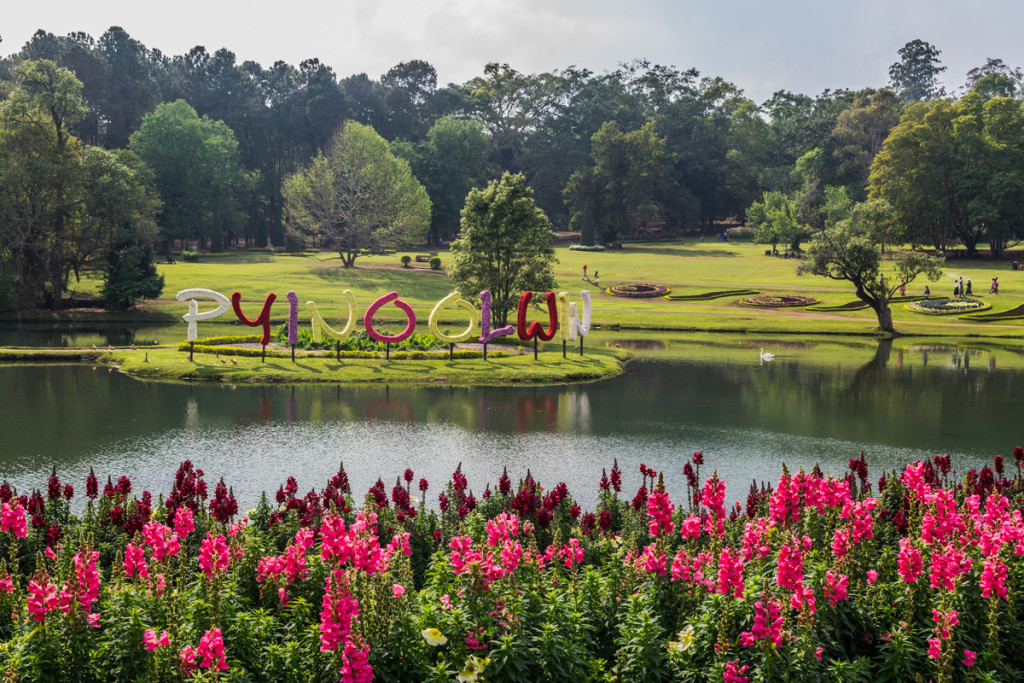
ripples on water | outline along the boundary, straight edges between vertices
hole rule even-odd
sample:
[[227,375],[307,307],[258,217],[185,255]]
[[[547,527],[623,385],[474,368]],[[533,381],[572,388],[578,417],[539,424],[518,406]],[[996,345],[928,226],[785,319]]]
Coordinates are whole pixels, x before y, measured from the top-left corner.
[[[1020,370],[998,370],[979,356],[971,369],[935,362],[949,353],[930,347],[881,362],[871,354],[811,365],[784,356],[771,365],[760,366],[744,351],[741,359],[675,358],[634,363],[625,376],[595,384],[539,388],[237,387],[146,383],[80,366],[0,367],[0,396],[20,398],[0,413],[0,432],[5,435],[0,474],[21,488],[43,486],[53,463],[81,494],[90,464],[100,476],[130,474],[136,490],[167,494],[178,464],[187,457],[205,471],[209,486],[222,476],[232,486],[243,511],[255,505],[261,491],[271,494],[290,476],[296,476],[301,491],[321,489],[343,460],[358,498],[381,476],[388,492],[407,466],[431,483],[428,502],[433,504],[459,462],[478,498],[487,482],[495,485],[504,466],[515,481],[530,471],[547,489],[564,480],[584,508],[594,508],[601,474],[616,457],[624,472],[625,496],[632,497],[640,483],[639,464],[662,471],[672,496],[683,497],[682,465],[696,449],[706,453],[702,478],[716,470],[727,483],[729,500],[743,500],[752,480],[776,482],[782,460],[793,471],[820,463],[827,472],[843,473],[849,460],[865,450],[873,479],[886,470],[949,450],[961,472],[1013,448]],[[926,367],[922,354],[930,352],[933,360]]]

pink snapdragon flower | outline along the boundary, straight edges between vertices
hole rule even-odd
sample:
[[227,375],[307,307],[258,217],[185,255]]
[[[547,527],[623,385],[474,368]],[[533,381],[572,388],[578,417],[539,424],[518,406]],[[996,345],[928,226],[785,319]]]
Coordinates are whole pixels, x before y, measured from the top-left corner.
[[1007,575],[1007,565],[996,556],[992,556],[985,559],[983,563],[983,569],[980,579],[980,585],[982,589],[982,597],[991,597],[994,593],[997,598],[1007,599],[1007,589],[1006,585]]
[[726,663],[723,673],[723,683],[748,683],[750,678],[744,675],[749,668],[749,665],[745,665],[739,666],[738,661],[731,660]]
[[220,534],[214,537],[209,531],[201,543],[198,561],[201,569],[209,581],[219,574],[226,572],[230,565],[231,559],[231,553],[224,536]]
[[906,583],[911,583],[916,582],[923,570],[923,557],[921,551],[917,548],[911,545],[911,540],[908,538],[902,538],[899,543],[900,549],[897,557],[898,573],[902,581]]
[[192,510],[187,505],[179,505],[174,516],[174,532],[181,538],[186,538],[194,529],[194,518]]
[[63,613],[68,613],[73,609],[75,604],[80,605],[87,614],[90,610],[92,605],[99,598],[100,588],[100,578],[97,566],[99,555],[98,551],[83,550],[73,556],[72,561],[75,573],[74,581],[67,581],[60,595],[60,606]]
[[196,656],[202,659],[198,666],[209,668],[214,668],[220,671],[228,671],[222,634],[219,628],[215,627],[205,632],[196,651]]
[[336,651],[341,644],[348,638],[351,628],[353,619],[357,617],[359,612],[359,602],[347,589],[347,581],[342,570],[335,569],[325,578],[326,588],[322,601],[321,620],[320,626],[321,636],[321,651]]
[[637,560],[638,565],[644,572],[651,573],[656,573],[660,576],[666,576],[667,560],[667,555],[663,552],[659,552],[657,545],[653,543],[645,547],[643,551]]
[[755,613],[752,631],[741,633],[741,644],[748,646],[759,640],[770,640],[776,647],[780,647],[784,644],[786,636],[782,630],[783,620],[781,613],[781,607],[774,599],[770,599],[765,603],[761,601],[754,602]]
[[149,573],[144,549],[136,546],[133,542],[129,542],[126,547],[123,565],[126,578],[133,578],[137,572],[141,578],[149,578]]
[[496,517],[488,521],[487,526],[488,537],[487,542],[490,547],[495,547],[500,546],[510,539],[519,535],[519,521],[516,515],[503,512]]
[[142,532],[146,543],[151,546],[154,560],[160,561],[174,556],[180,551],[180,543],[177,535],[168,527],[158,522],[149,522],[143,526]]
[[944,550],[937,550],[933,552],[930,579],[932,588],[942,588],[948,591],[955,591],[959,575],[969,572],[974,559],[966,556],[964,552],[954,547],[949,547]]
[[690,513],[680,525],[680,531],[683,538],[699,538],[702,528],[702,523],[700,517]]
[[780,548],[777,561],[777,583],[782,588],[792,590],[803,584],[803,554],[796,543],[783,543]]
[[179,653],[180,665],[181,669],[189,672],[197,669],[197,666],[195,662],[197,654],[195,649],[190,645],[186,645]]
[[0,505],[0,531],[9,531],[17,538],[27,538],[27,520],[24,506],[19,501],[13,501],[13,505],[9,502],[5,502]]
[[827,570],[825,577],[824,593],[831,606],[836,607],[839,601],[848,599],[848,575]]
[[650,535],[656,537],[665,534],[672,534],[675,528],[672,519],[674,508],[669,496],[665,491],[660,489],[650,494],[647,503],[647,510],[650,517],[649,530]]
[[147,651],[154,651],[158,648],[164,646],[169,646],[170,644],[168,631],[164,630],[158,637],[153,629],[145,629],[143,636],[143,642]]
[[35,621],[45,621],[46,614],[58,608],[58,587],[49,581],[49,576],[41,575],[29,582],[28,589],[28,610]]
[[576,564],[581,564],[584,560],[584,551],[576,538],[571,538],[567,544],[565,544],[560,554],[564,561],[564,566],[571,569]]
[[730,595],[735,598],[742,598],[745,587],[743,579],[743,561],[741,555],[727,546],[721,552],[719,560],[717,592],[726,595]]
[[367,662],[370,649],[368,644],[364,643],[360,647],[350,639],[345,642],[342,658],[342,666],[340,672],[340,683],[373,683],[373,667]]

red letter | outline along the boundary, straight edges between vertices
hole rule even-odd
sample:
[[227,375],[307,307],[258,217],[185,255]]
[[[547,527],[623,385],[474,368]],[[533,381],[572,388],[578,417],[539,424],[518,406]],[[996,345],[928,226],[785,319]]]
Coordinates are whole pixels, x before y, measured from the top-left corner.
[[237,291],[232,294],[231,299],[233,310],[240,321],[249,326],[254,327],[262,325],[263,333],[260,343],[265,346],[269,343],[270,337],[270,309],[272,304],[276,298],[276,294],[272,292],[268,294],[262,309],[258,317],[254,320],[248,319],[242,311],[240,306],[241,298],[241,293]]
[[525,342],[537,338],[542,341],[549,341],[553,339],[558,329],[558,314],[556,302],[556,295],[552,292],[547,292],[545,296],[549,314],[549,327],[546,333],[539,322],[533,322],[527,327],[526,320],[527,308],[534,294],[528,290],[521,295],[518,306],[517,329],[518,336]]

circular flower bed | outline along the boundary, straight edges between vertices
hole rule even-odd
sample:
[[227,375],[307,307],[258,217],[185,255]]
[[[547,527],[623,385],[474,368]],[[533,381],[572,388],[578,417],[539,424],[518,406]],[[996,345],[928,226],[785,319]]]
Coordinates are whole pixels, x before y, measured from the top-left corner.
[[649,283],[624,283],[609,287],[606,291],[610,294],[616,296],[635,298],[650,298],[663,296],[671,292],[667,287]]
[[747,297],[740,299],[740,303],[746,305],[762,307],[789,307],[806,306],[818,303],[818,300],[812,297],[792,295],[770,295],[766,294]]
[[992,307],[980,299],[968,298],[935,298],[915,301],[906,304],[904,308],[915,312],[933,315],[942,315],[957,314],[982,311]]

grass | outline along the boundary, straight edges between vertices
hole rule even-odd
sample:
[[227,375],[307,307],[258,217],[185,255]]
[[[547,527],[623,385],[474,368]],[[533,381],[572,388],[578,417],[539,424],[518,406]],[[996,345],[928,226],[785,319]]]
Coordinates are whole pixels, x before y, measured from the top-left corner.
[[294,363],[287,357],[268,357],[264,363],[257,357],[234,356],[237,365],[223,365],[214,354],[196,353],[190,363],[187,353],[165,348],[101,354],[103,362],[116,365],[126,374],[145,379],[208,380],[233,384],[252,383],[380,383],[418,385],[442,383],[447,385],[526,384],[547,384],[595,380],[619,374],[629,352],[595,348],[580,356],[570,352],[566,359],[553,345],[543,349],[535,362],[532,352],[499,358],[449,360],[445,357],[425,360],[345,359],[336,361],[329,352],[323,356],[299,356]]
[[[590,291],[594,304],[594,324],[605,328],[688,331],[722,331],[750,333],[876,335],[878,322],[871,309],[820,310],[849,304],[854,294],[849,283],[795,273],[799,261],[766,256],[762,245],[680,240],[653,244],[627,244],[624,249],[601,252],[579,252],[557,247],[556,288],[575,294],[583,288]],[[301,301],[315,300],[328,321],[336,321],[348,314],[340,293],[347,288],[354,292],[361,314],[374,299],[395,289],[424,323],[434,305],[452,290],[444,271],[431,271],[428,267],[401,268],[400,256],[417,254],[418,249],[385,256],[360,257],[355,268],[346,270],[330,254],[280,254],[265,250],[255,250],[208,255],[208,262],[158,266],[166,281],[164,299],[141,306],[137,316],[179,322],[187,307],[172,296],[182,288],[203,287],[229,295],[236,290],[243,294],[243,310],[254,317],[268,291],[279,294],[272,311],[275,325],[285,321],[288,309],[283,295],[293,288]],[[936,319],[892,306],[895,325],[900,334],[1024,338],[1024,322],[1017,319],[992,320]],[[979,293],[992,277],[1001,277],[1000,294],[981,298],[1013,306],[1024,300],[1024,273],[1019,280],[1006,261],[950,261],[939,283],[929,283],[934,297],[952,290],[953,278],[972,279]],[[818,298],[818,310],[753,308],[737,305],[738,295],[711,299],[710,293],[751,288],[763,294],[798,294]],[[672,299],[630,299],[608,295],[602,287],[634,281],[654,282],[672,288]],[[443,324],[461,328],[466,322],[457,309],[441,315]],[[400,313],[389,305],[377,317],[398,323]],[[908,293],[916,295],[923,291],[925,280],[913,281]],[[84,292],[95,291],[97,284],[83,281]],[[587,264],[590,280],[581,279],[583,264]],[[449,252],[439,252],[443,264],[449,263]],[[213,323],[233,319],[229,312]],[[537,308],[530,319],[545,317]]]

